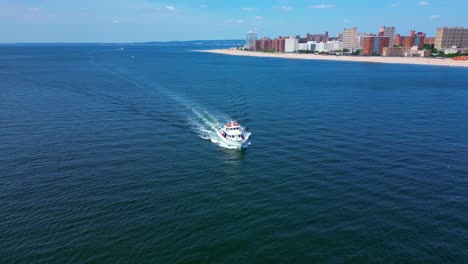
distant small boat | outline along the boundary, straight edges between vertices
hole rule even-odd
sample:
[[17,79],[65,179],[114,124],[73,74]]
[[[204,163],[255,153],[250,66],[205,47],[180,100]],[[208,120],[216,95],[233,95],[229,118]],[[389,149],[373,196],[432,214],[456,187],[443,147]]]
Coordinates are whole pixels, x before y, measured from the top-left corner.
[[231,121],[227,123],[217,131],[217,133],[222,142],[228,146],[228,148],[237,149],[243,149],[247,148],[250,144],[248,140],[251,134],[251,133],[246,131],[244,127],[243,127],[237,122],[231,120]]

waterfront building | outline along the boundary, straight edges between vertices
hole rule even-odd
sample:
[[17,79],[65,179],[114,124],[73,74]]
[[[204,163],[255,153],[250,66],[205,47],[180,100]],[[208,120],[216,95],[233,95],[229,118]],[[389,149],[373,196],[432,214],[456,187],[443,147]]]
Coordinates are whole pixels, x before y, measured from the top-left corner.
[[323,42],[327,42],[329,41],[329,37],[328,32],[325,32],[325,34],[311,34],[307,33],[306,37],[307,41]]
[[410,56],[411,52],[411,48],[407,47],[384,47],[382,51],[382,56],[389,57],[387,56],[394,57]]
[[307,44],[309,45],[309,49],[312,51],[315,51],[316,50],[316,46],[317,42],[313,41],[308,41]]
[[429,50],[418,50],[418,53],[420,57],[430,57],[431,55],[431,51]]
[[273,40],[269,39],[271,38],[263,37],[262,39],[258,40],[256,40],[254,48],[254,50],[259,51],[263,51],[272,50],[273,48]]
[[358,49],[363,49],[364,38],[369,37],[374,37],[375,35],[376,34],[368,33],[358,33],[357,35]]
[[428,44],[431,45],[435,44],[435,37],[426,37],[424,40],[424,44]]
[[281,36],[279,36],[279,37],[273,40],[273,50],[277,52],[285,52],[285,38],[284,38]]
[[436,32],[435,43],[435,49],[444,49],[451,48],[455,46],[459,48],[468,48],[468,28],[460,27],[453,27],[449,28],[446,27],[442,28],[438,28]]
[[285,39],[285,52],[296,52],[298,50],[299,38],[298,38],[295,36],[291,36]]
[[247,34],[246,40],[246,44],[245,44],[244,48],[250,50],[254,50],[256,39],[257,41],[257,34],[255,32],[251,31],[250,30]]
[[343,49],[353,50],[357,49],[359,45],[358,46],[357,37],[358,31],[357,27],[347,29],[345,28],[342,34],[342,43]]
[[380,26],[379,35],[377,36],[382,37],[388,37],[389,39],[389,46],[392,47],[394,46],[395,31],[396,31],[395,27],[390,27],[382,26],[381,28]]
[[402,47],[410,48],[414,46],[418,46],[419,49],[422,49],[425,43],[426,34],[422,32],[420,32],[416,33],[415,30],[411,30],[409,36],[401,36],[398,34],[395,35],[394,46],[397,47],[403,46]]
[[395,34],[394,42],[394,46],[397,47],[401,46],[401,35],[399,34]]
[[298,50],[302,50],[315,51],[317,46],[317,42],[313,41],[309,41],[306,43],[299,43],[298,46]]
[[455,48],[451,48],[449,49],[445,49],[443,50],[444,54],[449,54],[464,53],[468,53],[468,49],[461,49]]
[[419,50],[419,46],[414,46],[412,47],[384,47],[382,51],[382,56],[388,56],[399,57],[403,56],[408,57],[429,57],[431,51],[429,50]]
[[326,44],[326,49],[328,49],[330,51],[339,51],[343,50],[343,46],[341,41],[328,41]]
[[365,55],[381,55],[384,47],[389,47],[390,45],[390,38],[388,37],[382,37],[378,36],[380,37],[368,37],[364,38],[363,49],[362,54]]
[[339,51],[343,49],[342,42],[338,41],[329,41],[327,42],[320,42],[315,44],[315,48],[314,50],[318,52],[324,52]]
[[403,36],[405,37],[401,37],[401,46],[406,47],[411,47],[416,46],[419,48],[417,49],[422,49],[424,44],[424,37],[410,36]]
[[261,46],[263,50],[271,50],[273,45],[272,44],[272,40],[269,38],[265,37],[261,39]]
[[298,50],[310,50],[310,46],[306,43],[298,43]]
[[325,52],[325,43],[323,42],[318,42],[317,44],[316,42],[316,46],[314,50],[314,51],[321,52]]

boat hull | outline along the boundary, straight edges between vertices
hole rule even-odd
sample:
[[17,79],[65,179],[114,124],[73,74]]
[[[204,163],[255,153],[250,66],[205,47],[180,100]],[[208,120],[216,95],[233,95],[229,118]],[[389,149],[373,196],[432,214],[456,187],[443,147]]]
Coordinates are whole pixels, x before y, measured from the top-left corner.
[[250,134],[251,133],[246,134],[244,140],[240,141],[234,141],[227,139],[222,135],[222,131],[218,130],[217,133],[218,136],[220,140],[226,147],[226,148],[233,149],[247,149],[250,144],[250,142],[248,141]]

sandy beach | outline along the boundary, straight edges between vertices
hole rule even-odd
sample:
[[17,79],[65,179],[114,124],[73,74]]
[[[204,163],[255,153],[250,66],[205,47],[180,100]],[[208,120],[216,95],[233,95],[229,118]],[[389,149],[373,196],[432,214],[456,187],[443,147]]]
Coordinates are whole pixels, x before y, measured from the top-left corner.
[[351,62],[362,62],[381,63],[404,64],[426,65],[441,66],[464,67],[468,67],[468,61],[457,61],[451,58],[431,58],[409,57],[388,57],[374,56],[370,57],[364,56],[346,56],[324,55],[289,53],[270,53],[258,52],[244,51],[230,48],[232,49],[199,50],[196,51],[200,52],[204,52],[237,56],[266,57],[276,58],[293,59],[320,60],[346,61]]

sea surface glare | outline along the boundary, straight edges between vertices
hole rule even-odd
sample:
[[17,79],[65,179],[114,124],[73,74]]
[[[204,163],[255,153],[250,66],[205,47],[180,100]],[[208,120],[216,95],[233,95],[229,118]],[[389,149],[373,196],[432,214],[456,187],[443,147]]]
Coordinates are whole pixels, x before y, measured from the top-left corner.
[[[239,57],[195,52],[190,50],[210,47],[175,45],[116,45],[36,46],[0,45],[0,263],[310,263],[315,262],[468,263],[468,70],[464,68]],[[246,151],[224,149],[210,140],[216,126],[232,118],[252,132],[251,145]]]

